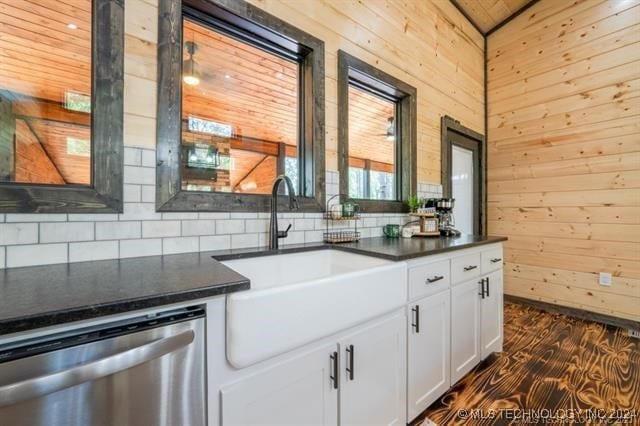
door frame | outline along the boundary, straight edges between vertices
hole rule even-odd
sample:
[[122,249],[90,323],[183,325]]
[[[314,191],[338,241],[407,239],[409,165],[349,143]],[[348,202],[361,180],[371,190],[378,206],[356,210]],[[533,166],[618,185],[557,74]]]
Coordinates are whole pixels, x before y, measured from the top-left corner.
[[474,233],[482,235],[486,235],[487,223],[487,194],[486,190],[487,180],[486,166],[487,162],[487,156],[485,140],[485,136],[470,129],[460,124],[461,122],[445,114],[441,119],[441,180],[444,197],[451,197],[452,187],[451,183],[452,151],[453,139],[457,134],[476,142],[474,147],[465,146],[464,142],[459,141],[455,144],[477,152],[479,163],[479,170],[474,169],[474,182],[478,182],[478,187],[477,196],[474,196],[474,204],[478,202],[480,208],[474,210]]

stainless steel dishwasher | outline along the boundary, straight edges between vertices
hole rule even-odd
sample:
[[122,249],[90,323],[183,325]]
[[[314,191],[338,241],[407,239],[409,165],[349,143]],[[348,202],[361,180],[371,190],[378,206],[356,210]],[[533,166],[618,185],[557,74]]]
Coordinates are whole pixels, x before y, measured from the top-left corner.
[[165,426],[204,426],[206,421],[205,327],[204,310],[201,306],[164,312],[153,316],[144,316],[30,340],[11,345],[0,346],[0,425],[25,426]]

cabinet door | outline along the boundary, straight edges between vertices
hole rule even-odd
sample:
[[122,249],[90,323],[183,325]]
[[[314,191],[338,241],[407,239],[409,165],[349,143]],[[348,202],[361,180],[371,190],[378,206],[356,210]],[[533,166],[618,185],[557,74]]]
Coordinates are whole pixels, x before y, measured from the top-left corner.
[[341,340],[339,345],[342,355],[341,362],[340,425],[406,425],[406,316],[402,310],[398,313],[369,325]]
[[480,293],[481,286],[479,277],[451,288],[451,384],[455,383],[473,368],[480,360],[480,302],[481,298]]
[[450,320],[451,316],[450,307],[450,290],[436,294],[422,299],[409,305],[408,318],[408,406],[408,420],[411,421],[424,410],[440,396],[447,391],[450,386]]
[[222,425],[337,425],[338,390],[333,387],[333,362],[331,358],[335,351],[337,359],[337,344],[331,344],[276,365],[225,387],[221,390],[222,404]]
[[502,351],[503,332],[503,282],[502,269],[501,269],[483,277],[489,282],[484,285],[488,288],[488,293],[481,302],[481,357],[483,359],[493,352],[498,352]]

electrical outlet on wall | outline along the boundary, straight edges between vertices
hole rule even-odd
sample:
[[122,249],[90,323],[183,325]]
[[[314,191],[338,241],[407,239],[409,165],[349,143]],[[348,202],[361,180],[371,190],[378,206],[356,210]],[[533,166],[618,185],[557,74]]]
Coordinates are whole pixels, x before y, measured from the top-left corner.
[[599,277],[599,284],[603,286],[611,286],[612,281],[612,277],[611,273],[600,272]]

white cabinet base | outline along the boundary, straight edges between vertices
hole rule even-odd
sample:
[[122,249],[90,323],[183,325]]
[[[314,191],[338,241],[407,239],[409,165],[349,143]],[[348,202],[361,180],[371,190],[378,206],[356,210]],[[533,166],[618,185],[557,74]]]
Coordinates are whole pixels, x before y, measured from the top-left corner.
[[297,425],[308,424],[329,426],[337,424],[338,390],[334,389],[330,379],[332,365],[330,357],[337,348],[336,344],[331,344],[269,368],[221,389],[222,409],[222,423],[229,426],[264,425]]
[[450,291],[446,290],[437,294],[421,299],[409,305],[408,310],[408,383],[407,387],[408,417],[410,422],[450,388]]
[[503,279],[502,270],[498,270],[485,276],[484,279],[489,281],[484,286],[488,289],[488,293],[481,301],[481,358],[483,359],[492,353],[502,351],[503,333]]
[[480,288],[479,279],[474,279],[453,287],[451,291],[451,384],[454,384],[470,371],[480,362],[480,303],[481,299],[479,295]]
[[[340,425],[406,425],[406,335],[405,330],[406,318],[403,312],[398,313],[381,321],[374,322],[369,326],[347,336],[339,341],[341,353]],[[348,371],[353,365],[353,375]]]

